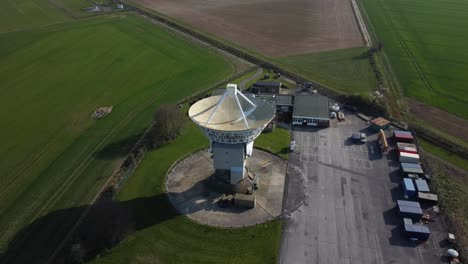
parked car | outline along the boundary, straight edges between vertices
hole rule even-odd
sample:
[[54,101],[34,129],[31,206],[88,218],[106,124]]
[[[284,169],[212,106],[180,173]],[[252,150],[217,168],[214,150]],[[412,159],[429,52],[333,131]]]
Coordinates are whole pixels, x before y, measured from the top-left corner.
[[366,143],[367,142],[367,138],[365,133],[360,133],[360,142],[362,143]]

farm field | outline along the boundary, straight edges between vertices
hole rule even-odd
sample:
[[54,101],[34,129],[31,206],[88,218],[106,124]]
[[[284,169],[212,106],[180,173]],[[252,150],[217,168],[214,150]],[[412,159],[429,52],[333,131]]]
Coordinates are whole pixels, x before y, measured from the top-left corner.
[[[200,225],[174,212],[165,195],[165,175],[170,166],[179,158],[185,154],[208,146],[209,142],[198,128],[191,122],[187,120],[188,124],[181,136],[158,149],[148,152],[145,158],[132,176],[126,183],[118,198],[121,203],[137,203],[131,210],[139,228],[116,247],[91,262],[96,264],[113,263],[188,263],[222,263],[272,263],[276,263],[281,233],[281,225],[279,221],[275,221],[243,229],[226,229],[216,228]],[[270,144],[261,144],[263,148],[267,148]],[[139,222],[151,222],[140,226]],[[268,135],[263,133],[260,138]],[[137,202],[140,198],[144,201]]]
[[225,39],[238,45],[271,57],[278,57],[363,46],[364,44],[349,1],[343,0],[261,0],[219,1],[205,0],[201,1],[189,0],[178,1],[162,0],[130,0],[130,2],[152,9],[214,35]]
[[[221,57],[192,44],[133,15],[119,14],[82,19],[75,22],[53,25],[39,29],[18,31],[0,34],[0,117],[2,121],[1,137],[5,139],[0,148],[0,228],[0,263],[40,263],[49,252],[39,247],[38,243],[45,246],[44,239],[27,239],[38,231],[47,233],[47,243],[53,243],[76,219],[77,207],[86,205],[92,198],[126,153],[137,136],[150,122],[157,104],[174,102],[232,74],[232,65]],[[101,106],[113,106],[113,112],[102,120],[91,119],[91,113]],[[42,220],[64,211],[69,212],[53,223]],[[15,248],[8,248],[9,242],[15,237]],[[16,249],[29,254],[14,254]],[[24,227],[28,231],[17,236]],[[112,147],[114,151],[106,151]]]
[[91,6],[90,2],[83,0],[17,0],[15,1],[7,1],[6,3],[2,3],[2,7],[0,10],[0,33],[2,32],[40,26],[46,24],[56,23],[69,21],[78,16],[88,16],[93,14],[78,12],[83,8]]
[[299,55],[276,59],[280,62],[291,67],[300,73],[315,81],[344,92],[352,94],[360,94],[367,95],[372,91],[376,89],[376,80],[367,58],[362,56],[368,49],[363,48],[356,48]]
[[[420,0],[408,1],[398,0],[392,1],[374,0],[363,0],[363,5],[368,16],[373,30],[384,45],[384,50],[388,56],[392,67],[398,78],[406,96],[416,99],[428,105],[437,107],[457,116],[468,119],[468,93],[466,87],[468,80],[468,54],[466,50],[468,43],[468,21],[466,17],[468,10],[468,2],[461,0]],[[448,127],[449,131],[454,129]]]

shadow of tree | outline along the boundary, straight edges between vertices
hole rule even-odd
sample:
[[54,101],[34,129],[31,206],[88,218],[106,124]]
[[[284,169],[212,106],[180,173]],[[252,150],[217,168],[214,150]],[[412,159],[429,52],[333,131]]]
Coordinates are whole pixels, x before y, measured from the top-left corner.
[[112,142],[94,154],[97,159],[106,160],[110,160],[112,159],[125,157],[131,150],[139,139],[141,138],[142,134],[143,133],[139,133],[126,138],[119,141],[113,142]]
[[155,196],[138,198],[126,201],[115,201],[104,196],[92,206],[88,205],[58,210],[41,217],[30,224],[18,233],[11,241],[6,251],[0,255],[0,263],[4,264],[11,263],[46,263],[81,215],[87,210],[89,211],[86,217],[70,238],[62,249],[50,263],[80,263],[91,259],[116,245],[131,233],[161,223],[178,215],[169,202],[165,193]]

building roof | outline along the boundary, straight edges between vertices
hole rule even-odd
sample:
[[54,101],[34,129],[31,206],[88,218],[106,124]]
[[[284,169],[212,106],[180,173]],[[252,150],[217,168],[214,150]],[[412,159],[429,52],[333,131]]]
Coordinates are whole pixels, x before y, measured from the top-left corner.
[[325,96],[317,95],[296,95],[294,99],[294,103],[293,116],[311,117],[318,118],[322,118],[329,119],[329,98]]
[[376,118],[370,121],[373,124],[377,126],[382,127],[386,126],[390,124],[390,121],[381,117],[377,117],[379,118]]
[[280,106],[292,106],[293,104],[293,97],[289,95],[280,95],[276,96],[276,104]]
[[272,81],[259,81],[253,84],[254,87],[263,87],[274,88],[282,86],[280,82]]

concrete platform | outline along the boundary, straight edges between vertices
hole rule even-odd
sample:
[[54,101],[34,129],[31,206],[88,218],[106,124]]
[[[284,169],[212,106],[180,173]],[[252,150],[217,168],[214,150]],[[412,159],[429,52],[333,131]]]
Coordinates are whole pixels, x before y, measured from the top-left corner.
[[202,224],[221,227],[240,227],[249,226],[274,219],[281,214],[285,181],[286,167],[286,162],[276,156],[260,150],[254,149],[253,155],[247,161],[247,165],[248,169],[259,177],[258,188],[254,193],[257,203],[255,208],[251,209],[246,209],[236,208],[232,206],[224,207],[217,204],[217,200],[224,195],[210,184],[214,173],[211,155],[208,150],[201,151],[185,159],[175,166],[173,170],[167,175],[166,182],[166,188],[169,199],[173,206],[181,213]]

